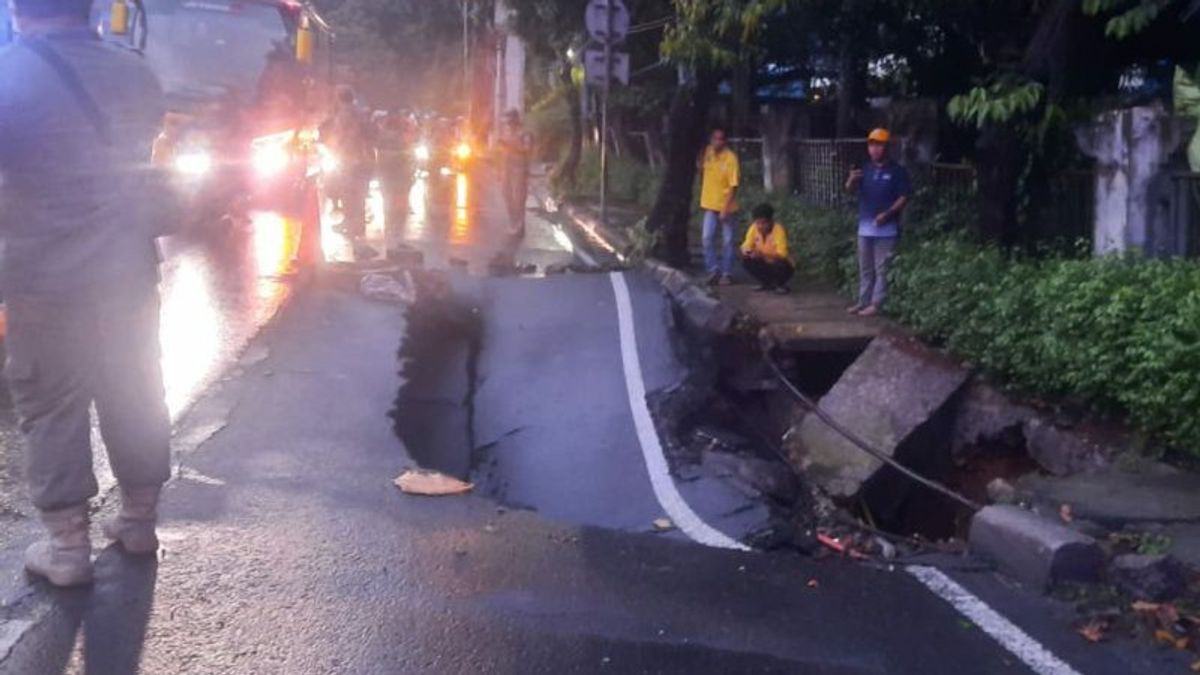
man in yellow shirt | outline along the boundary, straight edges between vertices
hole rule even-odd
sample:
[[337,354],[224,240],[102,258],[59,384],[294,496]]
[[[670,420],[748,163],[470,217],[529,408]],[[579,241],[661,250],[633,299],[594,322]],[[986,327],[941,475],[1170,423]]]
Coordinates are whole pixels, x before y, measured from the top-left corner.
[[789,293],[787,284],[795,273],[795,268],[789,257],[787,234],[783,225],[775,221],[775,211],[768,203],[756,206],[752,213],[753,222],[748,230],[741,248],[744,268],[751,276],[759,282],[758,290],[772,290],[781,295]]
[[[712,131],[709,144],[705,149],[700,159],[700,170],[702,174],[701,199],[700,205],[703,212],[703,241],[706,270],[709,276],[709,283],[727,285],[732,283],[732,271],[734,259],[734,241],[737,212],[736,195],[740,182],[740,169],[737,155],[727,147],[725,130],[719,127]],[[721,252],[717,250],[718,230],[723,238]]]

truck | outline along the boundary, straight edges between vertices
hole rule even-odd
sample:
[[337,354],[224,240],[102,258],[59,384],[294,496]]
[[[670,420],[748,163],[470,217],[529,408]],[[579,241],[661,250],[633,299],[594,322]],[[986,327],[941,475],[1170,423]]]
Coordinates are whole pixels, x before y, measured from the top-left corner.
[[[163,132],[155,144],[153,161],[174,171],[192,198],[196,219],[210,221],[248,209],[270,211],[306,221],[320,218],[320,198],[315,184],[320,165],[317,143],[320,122],[330,114],[333,98],[333,31],[309,3],[300,0],[117,0],[98,8],[93,19],[100,35],[141,52],[163,86],[169,109]],[[319,233],[319,223],[305,223],[305,232]]]
[[[304,221],[305,231],[318,232],[320,213],[320,194],[315,185],[321,164],[317,144],[319,124],[331,111],[333,99],[333,31],[308,0],[107,0],[94,5],[91,21],[100,37],[141,53],[162,83],[169,111],[153,151],[153,161],[177,174],[180,187],[189,195],[195,221],[214,221],[247,209],[268,210]],[[14,39],[7,3],[0,3],[0,46]]]

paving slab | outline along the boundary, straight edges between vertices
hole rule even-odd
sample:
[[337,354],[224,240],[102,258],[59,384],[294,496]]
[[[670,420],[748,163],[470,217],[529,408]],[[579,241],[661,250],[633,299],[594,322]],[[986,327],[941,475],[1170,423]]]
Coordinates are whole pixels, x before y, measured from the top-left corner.
[[[832,418],[882,452],[894,457],[909,439],[915,436],[945,409],[967,380],[969,372],[948,359],[905,340],[882,338],[874,341],[819,404]],[[825,492],[836,498],[853,498],[884,466],[881,461],[867,454],[814,415],[809,415],[788,433],[785,445],[794,466],[809,476]],[[938,453],[937,447],[920,442],[919,453]]]
[[879,317],[865,318],[845,313],[847,301],[838,293],[826,290],[800,287],[787,296],[755,291],[751,285],[740,284],[718,289],[718,295],[722,301],[765,325],[767,332],[780,347],[788,351],[861,351],[891,324]]
[[1119,527],[1126,524],[1144,522],[1174,523],[1193,522],[1200,523],[1200,476],[1177,471],[1163,465],[1153,465],[1137,473],[1123,471],[1118,468],[1060,478],[1045,476],[1028,476],[1018,482],[1018,497],[1053,508],[1070,504],[1074,517],[1092,520],[1108,526]]

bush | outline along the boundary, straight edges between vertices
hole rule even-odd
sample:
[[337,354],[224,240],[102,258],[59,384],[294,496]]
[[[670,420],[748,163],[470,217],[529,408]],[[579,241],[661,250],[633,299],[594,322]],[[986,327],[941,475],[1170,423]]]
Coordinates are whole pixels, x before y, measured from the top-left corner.
[[1132,425],[1176,447],[1200,456],[1200,417],[1194,413],[1200,402],[1200,265],[1187,261],[1154,261],[1132,258],[1075,259],[1059,257],[1040,260],[1010,256],[994,248],[979,246],[960,236],[944,236],[907,246],[897,258],[893,274],[893,297],[890,309],[920,334],[939,341],[984,369],[1033,394],[1076,401],[1106,415],[1126,418]]
[[[626,157],[620,157],[610,154],[610,170],[609,177],[610,199],[615,203],[651,208],[656,197],[661,178],[652,171],[649,166],[637,160]],[[599,150],[595,148],[585,148],[579,168],[577,185],[568,196],[599,199],[600,163]],[[557,186],[564,190],[566,186]]]

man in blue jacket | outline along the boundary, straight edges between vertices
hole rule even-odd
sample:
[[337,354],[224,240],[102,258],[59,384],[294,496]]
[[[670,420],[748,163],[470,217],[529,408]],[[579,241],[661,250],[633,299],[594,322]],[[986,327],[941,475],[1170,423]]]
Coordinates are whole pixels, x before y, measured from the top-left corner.
[[857,192],[859,199],[858,230],[858,259],[860,274],[859,300],[847,311],[862,316],[874,316],[880,313],[887,298],[889,266],[898,240],[901,216],[911,196],[911,183],[906,169],[888,158],[887,152],[890,134],[886,129],[874,129],[868,136],[869,161],[860,168],[852,170],[846,182],[846,191]]

